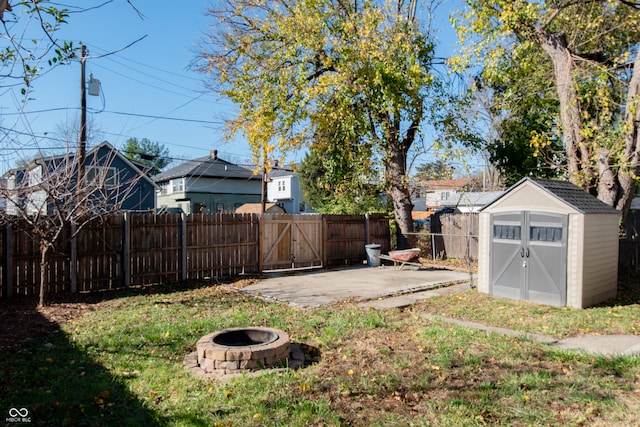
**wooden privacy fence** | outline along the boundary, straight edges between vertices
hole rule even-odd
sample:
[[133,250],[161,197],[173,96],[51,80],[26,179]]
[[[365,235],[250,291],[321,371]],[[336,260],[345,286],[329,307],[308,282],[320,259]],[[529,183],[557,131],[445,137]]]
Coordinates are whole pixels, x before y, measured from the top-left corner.
[[[84,227],[71,239],[73,232],[70,226],[64,229],[64,237],[50,254],[47,274],[50,294],[65,292],[87,292],[117,289],[135,285],[176,282],[186,280],[257,273],[265,270],[328,267],[338,265],[362,263],[366,258],[365,244],[378,243],[383,251],[390,250],[389,220],[382,215],[292,215],[219,213],[186,215],[174,214],[117,214]],[[40,259],[38,241],[23,230],[19,223],[5,226],[0,234],[0,298],[15,295],[36,295],[39,287]]]
[[448,258],[463,259],[469,259],[476,262],[478,258],[478,228],[479,230],[478,214],[474,213],[465,213],[463,214],[451,214],[433,215],[431,222],[431,231],[430,235],[431,239],[431,255],[433,259],[444,259]]
[[640,272],[640,211],[630,211],[625,226],[624,235],[619,242],[619,276],[633,280],[637,283]]

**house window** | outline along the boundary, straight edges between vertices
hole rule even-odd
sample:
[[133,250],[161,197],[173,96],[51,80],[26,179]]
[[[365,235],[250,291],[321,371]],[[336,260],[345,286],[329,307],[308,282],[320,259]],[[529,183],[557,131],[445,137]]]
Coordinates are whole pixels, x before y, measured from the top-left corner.
[[286,181],[284,180],[278,180],[278,191],[280,192],[284,192],[286,189]]
[[450,195],[450,193],[448,192],[441,192],[441,200],[445,201],[449,199]]
[[169,182],[165,182],[160,184],[160,193],[161,195],[165,195],[169,194],[169,189],[170,187]]
[[182,178],[178,178],[180,179],[176,179],[172,180],[172,191],[175,192],[180,192],[184,191],[184,182]]
[[39,166],[35,168],[28,171],[28,180],[29,186],[35,186],[41,184],[42,180],[42,168],[43,167]]
[[102,188],[106,188],[113,187],[117,186],[118,182],[116,170],[114,167],[90,167],[86,169],[85,178],[85,182],[90,185],[94,185]]

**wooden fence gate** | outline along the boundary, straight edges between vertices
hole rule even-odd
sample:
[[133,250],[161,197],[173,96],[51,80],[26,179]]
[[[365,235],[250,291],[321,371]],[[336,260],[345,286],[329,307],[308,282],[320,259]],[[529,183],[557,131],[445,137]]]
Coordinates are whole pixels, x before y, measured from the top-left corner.
[[323,220],[321,214],[300,215],[278,214],[263,214],[260,220],[260,235],[261,271],[288,270],[323,268]]

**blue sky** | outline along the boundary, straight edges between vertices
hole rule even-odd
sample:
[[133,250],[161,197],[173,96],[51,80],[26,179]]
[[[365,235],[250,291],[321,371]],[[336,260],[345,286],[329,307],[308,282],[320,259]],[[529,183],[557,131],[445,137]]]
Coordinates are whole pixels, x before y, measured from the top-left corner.
[[[81,42],[88,47],[90,57],[86,62],[86,74],[101,81],[101,97],[87,96],[88,120],[100,137],[94,144],[106,140],[121,149],[129,137],[146,138],[164,145],[176,161],[204,156],[216,148],[220,157],[238,163],[250,163],[251,155],[247,143],[238,138],[231,142],[224,142],[224,120],[234,116],[235,109],[232,103],[204,90],[203,75],[190,70],[189,66],[195,56],[197,41],[203,37],[212,21],[204,13],[211,0],[193,0],[179,2],[131,0],[144,17],[140,17],[125,0],[114,0],[99,9],[71,15],[56,37],[60,40],[72,40],[76,46]],[[59,150],[66,145],[62,129],[76,126],[80,102],[80,66],[77,61],[68,65],[56,67],[34,82],[30,99],[23,105],[19,87],[0,87],[0,169],[4,171],[14,166],[17,158],[30,158],[37,148],[54,147]],[[447,20],[451,5],[446,3],[441,6],[434,23],[442,40],[438,49],[441,56],[449,55],[456,40]],[[67,5],[101,5],[104,0],[67,1]],[[112,55],[100,56],[118,50],[143,37],[141,41]],[[4,13],[10,29],[15,17]],[[288,160],[302,160],[302,154],[292,154]]]

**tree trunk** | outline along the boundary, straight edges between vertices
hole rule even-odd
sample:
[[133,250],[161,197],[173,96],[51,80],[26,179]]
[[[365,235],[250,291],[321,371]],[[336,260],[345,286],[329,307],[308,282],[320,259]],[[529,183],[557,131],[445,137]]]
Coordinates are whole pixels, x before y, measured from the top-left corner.
[[618,185],[616,181],[616,176],[611,168],[609,160],[610,156],[610,150],[602,147],[597,149],[596,156],[596,160],[598,168],[599,179],[598,180],[598,198],[609,206],[615,206],[618,190]]
[[397,224],[397,229],[396,233],[398,249],[407,249],[414,246],[414,239],[411,234],[413,231],[413,222],[411,213],[413,208],[409,191],[407,185],[405,185],[394,183],[397,179],[390,179],[390,194],[392,199],[394,210],[394,214]]
[[616,208],[622,212],[623,218],[625,224],[632,201],[635,194],[636,184],[634,177],[640,175],[640,133],[639,129],[640,123],[640,52],[638,52],[635,59],[632,77],[629,84],[627,97],[625,122],[624,127],[625,131],[624,148],[622,153],[622,157],[627,164],[621,165],[618,178],[620,184]]
[[581,134],[581,122],[579,101],[573,75],[575,68],[564,34],[549,33],[538,31],[538,41],[543,49],[549,56],[553,64],[556,82],[556,88],[559,100],[562,128],[566,151],[569,179],[573,183],[592,193],[594,182],[590,162],[590,155],[589,150]]
[[395,143],[388,143],[385,162],[386,170],[386,177],[389,188],[389,194],[392,200],[395,219],[397,223],[396,235],[397,237],[397,245],[399,249],[406,249],[414,246],[413,236],[411,234],[413,231],[412,208],[413,209],[406,171],[406,162],[408,147],[406,142],[395,141]]
[[40,262],[40,278],[39,301],[39,306],[46,306],[49,304],[48,291],[47,275],[48,269],[48,255],[51,245],[41,241],[40,246],[40,253],[41,257]]

